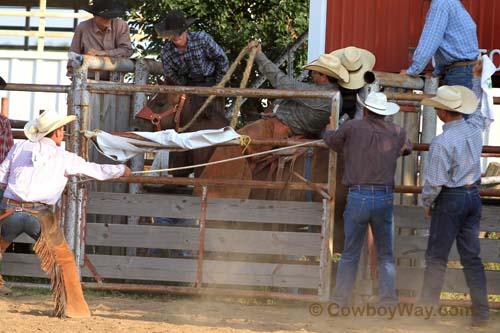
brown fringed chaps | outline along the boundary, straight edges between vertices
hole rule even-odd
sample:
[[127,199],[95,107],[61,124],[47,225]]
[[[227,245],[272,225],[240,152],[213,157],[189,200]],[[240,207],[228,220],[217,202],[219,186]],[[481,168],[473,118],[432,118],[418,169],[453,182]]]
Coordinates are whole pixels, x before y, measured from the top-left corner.
[[84,298],[74,257],[55,218],[53,213],[49,210],[42,210],[33,214],[39,221],[41,228],[41,234],[34,246],[34,250],[40,259],[42,270],[47,273],[50,277],[55,305],[54,315],[58,317],[90,317],[90,312],[88,306]]

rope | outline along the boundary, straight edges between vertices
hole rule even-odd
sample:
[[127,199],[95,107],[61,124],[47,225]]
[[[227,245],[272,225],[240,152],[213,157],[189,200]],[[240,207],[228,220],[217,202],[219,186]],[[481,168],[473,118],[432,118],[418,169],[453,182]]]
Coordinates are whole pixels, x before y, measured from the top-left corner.
[[224,163],[242,159],[263,155],[285,150],[317,143],[324,141],[322,140],[317,140],[294,145],[285,147],[278,148],[262,152],[241,156],[236,157],[217,161],[204,163],[195,165],[179,167],[175,168],[170,168],[153,170],[139,171],[135,171],[131,174],[145,174],[155,172],[165,172],[181,170],[193,168],[197,168],[202,167]]
[[242,152],[243,155],[251,143],[251,138],[249,136],[245,135],[240,135],[239,139],[241,147],[242,146],[244,146],[244,148]]
[[[250,50],[246,66],[241,83],[240,84],[240,88],[245,88],[248,82],[251,72],[253,65],[254,59],[256,55],[258,43],[259,42],[255,41],[251,43],[251,50]],[[240,112],[242,96],[237,96],[235,102],[235,106],[233,110],[232,117],[230,125],[232,128],[236,128],[238,117],[239,112]],[[248,48],[247,51],[248,53]]]
[[[230,79],[232,75],[243,58],[250,50],[245,46],[231,65],[229,69],[219,83],[215,87],[222,88]],[[215,97],[214,95],[210,95],[201,107],[189,122],[178,130],[179,133],[186,131],[196,120],[206,108],[212,101]],[[255,51],[255,48],[251,49]]]

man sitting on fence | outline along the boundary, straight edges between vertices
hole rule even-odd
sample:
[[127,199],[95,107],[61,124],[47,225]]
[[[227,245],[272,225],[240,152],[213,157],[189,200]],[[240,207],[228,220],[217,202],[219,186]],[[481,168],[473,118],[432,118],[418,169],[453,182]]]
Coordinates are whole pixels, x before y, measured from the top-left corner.
[[[485,270],[480,257],[479,227],[481,214],[481,201],[478,190],[481,174],[480,160],[482,149],[482,133],[490,122],[482,113],[477,98],[481,97],[480,77],[483,64],[474,66],[473,91],[463,86],[443,86],[438,89],[436,97],[422,100],[422,105],[434,107],[440,120],[444,122],[443,133],[433,139],[430,146],[428,158],[428,168],[425,173],[425,180],[422,197],[426,218],[431,218],[430,232],[426,254],[426,266],[421,297],[421,303],[438,306],[451,246],[455,239],[467,285],[470,289],[472,304],[472,326],[486,326],[489,315]],[[463,115],[470,115],[468,119],[464,120]]]
[[[34,250],[41,260],[41,268],[50,275],[55,302],[55,315],[61,317],[84,317],[91,315],[84,298],[73,254],[66,241],[52,207],[59,199],[70,175],[83,175],[100,180],[129,176],[131,171],[126,165],[103,165],[87,162],[76,154],[66,151],[60,147],[64,137],[65,125],[75,120],[76,116],[59,117],[55,111],[48,110],[41,114],[38,118],[27,123],[24,129],[25,135],[29,140],[16,143],[0,166],[0,184],[5,190],[0,206],[0,253],[3,253],[14,239],[24,232],[35,240]],[[0,289],[4,288],[2,279],[0,277]]]
[[[286,139],[294,135],[302,137],[311,137],[318,136],[328,123],[331,113],[331,99],[319,98],[289,98],[282,101],[277,107],[275,112],[249,124],[238,130],[239,134],[248,136],[252,139]],[[261,45],[251,41],[249,48],[256,47],[257,51],[255,59],[260,72],[265,75],[274,87],[279,89],[306,90],[314,91],[321,90],[327,91],[338,90],[337,80],[349,80],[348,74],[338,58],[329,54],[323,54],[316,60],[304,67],[310,71],[314,83],[305,83],[288,76],[280,70],[278,66],[271,62],[262,51]],[[200,178],[219,179],[252,179],[252,169],[247,159],[242,159],[231,162],[205,167]],[[227,197],[248,198],[250,189],[241,187],[210,189],[209,196],[218,197]],[[218,161],[242,155],[242,148],[234,147],[218,147],[209,161]],[[245,152],[252,153],[267,150],[273,147],[265,146],[250,146]]]
[[395,287],[396,268],[393,253],[394,236],[393,213],[393,197],[394,179],[397,159],[401,156],[410,154],[412,145],[404,129],[393,123],[385,121],[385,117],[399,112],[399,105],[387,102],[386,94],[371,92],[364,101],[358,98],[358,102],[362,105],[364,118],[351,120],[335,131],[327,130],[324,135],[324,141],[333,150],[344,156],[344,171],[342,182],[349,190],[344,216],[345,244],[337,274],[336,285],[332,301],[341,306],[346,306],[352,293],[361,251],[369,224],[373,232],[379,266],[379,304],[383,306],[391,306],[398,303]]
[[[126,13],[123,7],[114,1],[104,0],[94,0],[92,4],[84,6],[83,9],[95,15],[92,19],[82,22],[77,26],[73,37],[69,51],[79,54],[85,54],[93,56],[121,57],[128,58],[133,54],[128,23],[118,18]],[[67,71],[67,76],[72,76],[73,72],[73,65],[68,61]],[[109,79],[109,72],[103,72],[100,77],[101,80]],[[88,74],[88,78],[94,78],[94,72]]]

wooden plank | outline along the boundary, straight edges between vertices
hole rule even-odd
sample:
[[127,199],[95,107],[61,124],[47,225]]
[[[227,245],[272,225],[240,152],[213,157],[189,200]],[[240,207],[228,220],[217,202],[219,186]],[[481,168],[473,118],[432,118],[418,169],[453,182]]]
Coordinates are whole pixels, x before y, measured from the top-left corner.
[[37,256],[33,254],[26,254],[8,253],[4,253],[1,268],[1,274],[8,276],[16,276],[39,277],[48,278],[48,276],[41,270],[40,266],[40,262]]
[[[242,230],[207,229],[205,244],[205,251],[262,254],[272,254],[306,256],[319,256],[320,242],[320,233],[260,231]],[[87,225],[87,245],[151,248],[198,250],[199,228],[166,226],[105,224],[93,223]]]
[[[403,227],[421,229],[427,229],[430,225],[430,220],[424,219],[423,208],[415,206],[394,206],[394,219],[396,227]],[[500,207],[483,205],[482,210],[482,216],[480,224],[480,230],[488,232],[500,232]]]
[[[403,166],[402,185],[416,185],[417,163],[418,153],[413,153],[409,155],[401,158],[399,158],[403,160]],[[420,113],[412,113],[404,112],[405,124],[404,128],[405,128],[408,136],[412,142],[418,142],[419,132],[419,125]],[[402,204],[407,205],[415,205],[417,202],[415,194],[402,194]]]
[[[250,222],[321,225],[323,208],[321,202],[294,202],[259,200],[222,199],[209,199],[207,209],[207,220]],[[133,194],[90,192],[87,207],[87,213],[132,216],[162,216],[176,218],[199,219],[201,203],[199,197],[150,194]]]
[[[428,237],[414,236],[395,236],[395,258],[401,258],[424,259],[427,246]],[[500,240],[486,239],[481,239],[480,243],[481,245],[481,254],[480,256],[484,262],[500,262]],[[460,259],[457,249],[455,244],[454,244],[450,253],[449,260],[455,261]]]
[[[319,283],[319,265],[292,265],[243,262],[215,261],[207,260],[204,264],[204,272],[203,283],[222,284],[247,285],[281,287],[317,288]],[[196,278],[196,259],[177,259],[98,255],[89,255],[90,260],[104,279],[108,278],[159,281],[186,282],[194,282]],[[6,253],[2,270],[2,274],[9,275],[39,277],[48,277],[40,270],[38,259],[35,255]],[[93,276],[86,266],[82,271],[82,276],[87,277]]]
[[[397,272],[397,289],[416,290],[421,288],[423,279],[424,270],[421,268],[402,268],[398,267]],[[459,269],[447,269],[444,283],[442,291],[445,292],[469,293],[469,289],[466,284],[463,271]],[[486,271],[488,294],[496,295],[500,294],[500,271]]]

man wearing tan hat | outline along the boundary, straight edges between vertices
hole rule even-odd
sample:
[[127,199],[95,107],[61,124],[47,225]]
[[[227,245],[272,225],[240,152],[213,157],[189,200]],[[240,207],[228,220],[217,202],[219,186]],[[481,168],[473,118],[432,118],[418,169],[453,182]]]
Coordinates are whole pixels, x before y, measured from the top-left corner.
[[[337,80],[349,81],[348,73],[338,58],[329,54],[322,54],[318,59],[303,67],[310,71],[314,84],[301,82],[288,76],[279,69],[279,67],[270,61],[263,52],[260,44],[256,45],[251,42],[248,47],[257,47],[257,51],[255,59],[260,73],[266,77],[275,88],[282,89],[313,90],[339,90]],[[308,135],[313,136],[318,135],[328,123],[331,111],[331,101],[327,99],[317,98],[312,99],[308,98],[291,98],[289,99],[284,99],[279,105],[274,115],[276,119],[290,128],[292,134]]]
[[[16,143],[0,166],[0,185],[5,189],[0,206],[0,253],[3,253],[14,239],[24,232],[35,240],[34,250],[41,260],[41,267],[51,278],[55,303],[55,315],[59,317],[89,317],[90,312],[84,298],[73,254],[68,245],[54,213],[53,209],[65,187],[69,176],[82,175],[102,180],[131,175],[130,169],[124,165],[103,165],[87,162],[76,154],[66,151],[60,147],[64,137],[65,125],[75,120],[76,116],[59,117],[55,111],[48,110],[25,125],[24,132],[28,140]],[[0,276],[0,290],[6,290],[3,281]]]
[[[350,119],[354,119],[357,109],[356,96],[360,90],[365,84],[364,75],[367,71],[371,71],[374,67],[376,60],[374,54],[367,50],[355,47],[354,45],[331,52],[330,54],[336,56],[341,60],[341,64],[345,67],[349,75],[349,80],[347,81],[339,80],[340,89],[343,99],[342,112],[338,115],[341,119],[347,115]],[[360,107],[359,114],[362,114],[362,109]]]
[[379,295],[378,302],[380,306],[393,306],[399,303],[395,288],[396,269],[393,253],[394,236],[393,213],[393,193],[396,162],[399,157],[411,153],[412,145],[405,130],[394,123],[385,121],[385,117],[399,112],[398,104],[387,102],[386,94],[371,92],[364,101],[359,97],[358,102],[363,106],[364,118],[348,121],[337,130],[327,130],[323,138],[329,148],[343,155],[344,167],[342,182],[349,190],[344,216],[345,244],[337,274],[335,290],[331,301],[341,308],[348,305],[356,278],[358,264],[368,225],[370,225],[373,232],[379,268]]
[[[431,218],[430,232],[426,254],[426,267],[420,301],[425,304],[438,307],[442,287],[450,250],[455,240],[460,257],[466,281],[470,291],[472,306],[472,326],[483,326],[487,324],[489,313],[486,280],[483,264],[480,257],[479,228],[481,213],[481,201],[477,185],[481,177],[480,157],[482,150],[482,133],[490,122],[481,112],[478,100],[481,96],[480,78],[482,65],[476,65],[473,70],[473,91],[460,85],[439,87],[436,97],[422,100],[422,105],[434,107],[439,118],[444,122],[443,133],[435,137],[431,143],[428,156],[428,168],[425,173],[425,181],[422,193],[422,197],[426,218]],[[468,119],[464,120],[463,115],[470,115]]]
[[[319,98],[286,98],[278,105],[276,111],[263,119],[252,122],[240,129],[238,133],[254,139],[286,139],[294,135],[309,137],[318,136],[328,123],[331,113],[331,100]],[[314,83],[304,83],[288,76],[280,70],[278,66],[271,62],[262,52],[261,45],[251,41],[247,47],[257,49],[255,60],[258,65],[259,72],[267,78],[275,88],[284,89],[311,90],[338,90],[337,79],[348,80],[347,70],[343,67],[337,57],[328,54],[324,54],[304,68],[310,70]],[[217,179],[252,179],[252,170],[255,166],[245,158],[220,165],[212,165],[205,167],[200,178]],[[223,187],[210,190],[209,196],[216,197],[249,198],[250,188]],[[218,147],[211,156],[210,162],[242,156],[243,152],[240,147]],[[244,152],[250,154],[266,150],[272,147],[261,146],[249,146]]]

